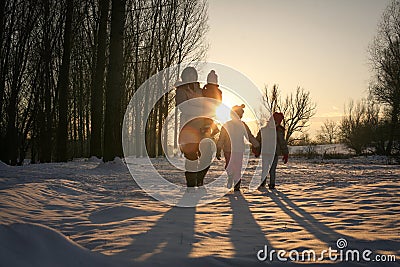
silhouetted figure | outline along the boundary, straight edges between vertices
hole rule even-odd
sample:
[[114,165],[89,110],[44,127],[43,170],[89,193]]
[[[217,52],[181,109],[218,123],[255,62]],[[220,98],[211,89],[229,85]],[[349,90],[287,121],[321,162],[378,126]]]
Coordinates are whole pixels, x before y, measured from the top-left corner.
[[228,177],[227,187],[231,188],[234,181],[234,190],[239,191],[240,189],[242,164],[245,147],[244,138],[247,138],[254,147],[259,147],[259,143],[252,134],[246,123],[241,120],[243,116],[245,104],[240,106],[233,106],[231,113],[231,120],[225,123],[222,127],[219,139],[217,143],[217,159],[221,159],[221,150],[223,150],[226,163],[225,167]]
[[[187,187],[203,186],[204,178],[208,170],[212,160],[211,144],[204,142],[200,142],[205,138],[214,136],[219,131],[211,118],[213,113],[215,114],[215,110],[217,101],[204,97],[203,92],[208,89],[211,93],[211,86],[206,85],[207,89],[203,90],[200,86],[196,69],[192,67],[187,67],[182,72],[181,77],[182,81],[176,84],[176,106],[178,106],[181,112],[180,122],[182,127],[179,136],[179,146],[186,159],[185,164],[185,175]],[[217,77],[215,74],[214,81],[217,86]],[[189,100],[193,100],[187,103],[186,106],[184,102]]]
[[[215,105],[216,103],[220,103],[222,100],[222,92],[219,88],[218,81],[218,77],[214,70],[211,70],[207,77],[207,83],[203,88],[202,95],[205,97],[210,98],[215,100],[217,101],[206,102],[205,105],[209,107],[205,107],[215,111]],[[216,124],[213,119],[209,118],[204,118],[204,125],[203,129],[205,136],[206,137],[214,139],[215,135],[219,133],[220,132]]]
[[[262,158],[262,176],[263,180],[260,186],[261,188],[266,186],[267,181],[267,177],[268,167],[271,165],[269,172],[270,179],[268,185],[269,189],[275,189],[276,173],[276,169],[278,162],[279,156],[283,156],[283,161],[285,165],[288,161],[289,152],[286,140],[285,139],[285,128],[281,124],[284,118],[283,114],[279,112],[273,112],[273,118],[275,123],[276,137],[276,143],[275,154],[273,158],[272,164],[269,164],[268,159],[266,156]],[[263,148],[268,144],[265,144],[266,140],[262,140],[261,136],[267,136],[269,128],[270,127],[266,126],[261,128],[257,135],[256,139],[261,143],[261,148],[254,148],[252,152],[255,152],[256,157],[263,153]],[[268,151],[264,152],[268,154]]]

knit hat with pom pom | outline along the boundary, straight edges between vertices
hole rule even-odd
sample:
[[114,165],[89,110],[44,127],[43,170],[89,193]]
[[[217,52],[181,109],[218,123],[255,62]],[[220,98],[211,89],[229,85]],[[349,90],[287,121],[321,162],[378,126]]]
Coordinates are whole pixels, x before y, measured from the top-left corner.
[[234,115],[235,112],[240,118],[243,115],[245,106],[244,104],[239,105],[241,106],[236,105],[232,107],[231,112],[231,117],[235,117],[235,113]]
[[213,84],[218,85],[218,76],[215,72],[214,70],[211,70],[207,77],[207,83],[209,84]]

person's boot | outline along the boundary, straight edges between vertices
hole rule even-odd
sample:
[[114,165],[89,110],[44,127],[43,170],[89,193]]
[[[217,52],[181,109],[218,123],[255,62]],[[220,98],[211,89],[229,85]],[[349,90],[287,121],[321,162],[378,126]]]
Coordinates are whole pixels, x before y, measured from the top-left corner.
[[261,191],[265,189],[267,178],[265,178],[260,185],[259,184],[258,190],[262,190]]
[[241,181],[240,179],[235,185],[234,187],[234,191],[240,191],[240,187]]
[[186,181],[187,185],[187,187],[195,187],[196,185],[197,176],[197,172],[190,172],[186,171],[185,174]]
[[197,179],[196,184],[198,187],[203,186],[204,182],[204,178],[209,169],[209,167],[205,168],[205,169],[198,172],[197,173],[197,177],[196,177]]
[[275,184],[269,184],[268,186],[270,190],[274,190],[275,188]]

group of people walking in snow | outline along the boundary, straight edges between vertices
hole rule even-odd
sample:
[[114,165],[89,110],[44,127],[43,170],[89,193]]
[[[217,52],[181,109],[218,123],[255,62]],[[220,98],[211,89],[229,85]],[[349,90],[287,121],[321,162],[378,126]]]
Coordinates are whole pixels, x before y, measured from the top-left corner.
[[[244,104],[233,106],[230,112],[231,119],[222,125],[221,131],[214,121],[216,108],[222,101],[222,92],[219,88],[217,74],[212,69],[207,77],[207,83],[203,88],[198,81],[198,75],[195,67],[186,67],[181,74],[181,80],[176,83],[176,105],[181,112],[180,123],[179,146],[185,158],[185,175],[187,188],[204,186],[204,178],[213,160],[213,154],[210,143],[204,140],[214,139],[217,147],[216,158],[220,161],[223,152],[225,163],[225,168],[228,176],[227,187],[236,191],[240,191],[243,158],[246,146],[244,140],[245,138],[251,143],[252,151],[256,157],[262,156],[266,146],[261,138],[266,134],[267,127],[262,127],[255,137],[246,123],[242,119],[245,108]],[[285,129],[281,124],[284,118],[282,113],[274,112],[272,118],[275,124],[276,142],[275,152],[271,165],[264,160],[262,162],[262,176],[260,180],[260,187],[265,187],[269,176],[268,186],[271,190],[275,188],[276,169],[278,162],[279,156],[283,156],[283,163],[287,163],[289,154],[287,144],[285,140]]]

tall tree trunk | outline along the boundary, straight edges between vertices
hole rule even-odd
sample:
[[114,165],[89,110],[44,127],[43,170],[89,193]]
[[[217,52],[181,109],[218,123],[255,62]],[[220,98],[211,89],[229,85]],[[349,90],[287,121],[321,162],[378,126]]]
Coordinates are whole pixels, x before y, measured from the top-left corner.
[[[79,117],[78,126],[79,146],[79,153],[78,157],[83,157],[84,151],[84,144],[85,140],[84,135],[84,111],[83,98],[85,94],[84,93],[84,85],[83,81],[84,79],[83,72],[82,68],[79,72],[78,92],[78,119]],[[81,66],[83,66],[83,62],[81,62]]]
[[[13,62],[11,69],[12,74],[11,79],[10,96],[7,108],[7,121],[5,141],[6,153],[7,157],[6,161],[12,165],[16,165],[18,156],[19,145],[18,139],[20,138],[18,128],[17,129],[19,111],[18,108],[18,100],[22,85],[22,77],[27,65],[27,55],[30,48],[29,46],[30,37],[36,17],[33,16],[28,18],[30,19],[18,21],[24,26],[17,34]],[[26,6],[22,4],[21,11],[22,14],[28,13],[32,11]]]
[[162,138],[162,130],[164,114],[164,98],[166,97],[164,94],[163,98],[160,99],[160,101],[158,109],[159,109],[158,116],[158,121],[157,141],[157,156],[161,156],[163,155]]
[[[1,60],[0,65],[0,105],[1,108],[2,107],[3,95],[5,84],[4,86],[5,80],[2,76],[3,70],[3,60],[4,52],[3,41],[5,26],[5,8],[6,0],[2,0],[1,2],[0,0],[0,56]],[[1,114],[2,110],[0,107],[0,116],[1,118]]]
[[109,0],[99,0],[100,10],[100,19],[98,32],[97,47],[97,56],[94,76],[91,91],[91,127],[90,150],[90,156],[95,156],[101,159],[102,153],[102,141],[101,137],[102,129],[103,116],[104,80],[104,76],[106,57],[105,55],[106,51],[107,25],[108,14],[109,4]]
[[[7,163],[11,165],[16,165],[17,161],[17,153],[18,141],[17,137],[18,133],[16,126],[16,121],[17,99],[19,90],[17,89],[16,80],[18,78],[14,78],[11,95],[10,98],[8,108],[7,107],[8,120],[5,141],[6,139],[6,145]],[[20,76],[17,73],[16,76]]]
[[111,26],[110,49],[110,59],[107,77],[106,98],[105,123],[104,128],[104,138],[103,142],[104,152],[103,161],[111,161],[117,156],[122,156],[121,116],[121,97],[124,86],[123,75],[123,68],[124,64],[123,59],[123,42],[125,18],[125,0],[112,0]]
[[397,131],[399,126],[398,115],[398,109],[400,109],[396,106],[394,106],[391,112],[391,120],[390,127],[389,138],[388,143],[386,147],[386,155],[389,156],[392,154],[392,151],[395,140],[396,142]]
[[66,0],[66,19],[64,31],[64,36],[63,53],[62,60],[58,82],[58,109],[59,107],[58,114],[59,118],[58,118],[57,141],[57,161],[67,161],[68,157],[67,152],[68,126],[68,97],[69,75],[71,48],[72,17],[73,15],[73,0]]
[[[5,40],[5,43],[1,38],[0,61],[0,118],[4,118],[6,114],[7,110],[3,114],[3,105],[6,105],[5,97],[6,79],[10,66],[10,59],[12,39],[12,33],[14,30],[15,21],[17,20],[16,12],[16,1],[14,1],[11,9],[11,13],[7,19],[9,19],[9,24],[10,26],[6,29],[2,29]],[[8,154],[7,134],[7,130],[5,132],[0,130],[0,160],[7,163],[9,159]],[[5,1],[2,1],[2,4],[5,4]],[[5,11],[3,11],[3,15],[5,16]],[[3,127],[6,125],[0,125]],[[5,134],[5,136],[2,135]]]
[[[164,123],[165,125],[168,114],[169,108],[169,93],[167,92],[164,97],[164,101],[163,118],[163,125]],[[168,125],[166,125],[166,126],[163,138],[164,140],[163,139],[164,145],[163,143],[164,149],[165,150],[161,152],[164,153],[161,155],[165,155],[168,151],[168,140],[170,128],[169,130]]]
[[[175,107],[174,112],[174,156],[176,156],[179,154],[178,147],[179,126],[178,113],[179,112],[177,107]],[[182,61],[182,49],[179,48],[178,51],[178,63],[177,74],[176,80],[179,80],[180,74],[180,65]]]
[[41,147],[40,162],[51,162],[52,142],[52,123],[51,100],[51,79],[50,75],[51,69],[51,48],[50,37],[49,39],[51,21],[50,20],[50,4],[48,0],[43,1],[44,7],[44,16],[45,22],[43,28],[44,32],[43,43],[43,58],[44,56],[43,63],[44,67],[43,71],[44,103],[44,108],[43,123],[40,135],[41,135]]
[[0,40],[3,40],[4,30],[4,25],[5,19],[4,21],[5,15],[5,10],[6,0],[2,0],[1,2],[0,0]]

